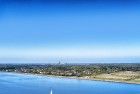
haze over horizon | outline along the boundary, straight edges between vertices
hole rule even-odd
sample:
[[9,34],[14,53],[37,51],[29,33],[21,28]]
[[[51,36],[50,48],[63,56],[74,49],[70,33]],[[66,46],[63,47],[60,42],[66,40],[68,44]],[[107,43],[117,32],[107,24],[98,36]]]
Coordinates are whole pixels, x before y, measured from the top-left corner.
[[9,58],[15,58],[32,59],[56,58],[129,58],[140,58],[140,26],[139,28],[140,20],[140,1],[136,0],[0,0],[0,59]]

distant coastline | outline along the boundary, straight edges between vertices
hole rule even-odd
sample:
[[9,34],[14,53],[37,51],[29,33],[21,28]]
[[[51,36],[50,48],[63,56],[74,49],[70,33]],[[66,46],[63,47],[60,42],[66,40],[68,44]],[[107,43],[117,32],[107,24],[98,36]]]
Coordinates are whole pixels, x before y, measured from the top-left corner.
[[[41,75],[37,74],[35,75],[44,76],[51,77],[60,78],[64,78],[71,79],[84,80],[97,81],[107,82],[120,83],[132,84],[136,84],[140,85],[140,82],[136,82],[128,81],[120,81],[114,80],[100,79],[96,79],[88,78],[90,79],[83,77],[70,77],[62,76],[48,75]],[[29,73],[29,75],[30,75],[30,74]]]
[[82,80],[96,81],[107,82],[120,83],[131,84],[135,84],[140,85],[140,82],[126,81],[110,80],[106,79],[96,79],[81,77],[71,77],[63,76],[49,75],[40,74],[26,73],[12,72],[4,72],[7,73],[14,73],[26,75],[30,75],[41,76],[51,77],[56,78],[62,78],[69,79]]
[[5,72],[25,74],[39,75],[44,76],[51,77],[62,78],[75,79],[86,80],[103,81],[110,82],[121,83],[136,84],[140,84],[140,64],[101,64],[83,65],[63,65],[59,64],[55,65],[47,65],[49,64],[43,65],[35,65],[25,64],[15,65],[11,65],[7,64],[9,65],[2,65],[0,66],[0,70],[1,72]]

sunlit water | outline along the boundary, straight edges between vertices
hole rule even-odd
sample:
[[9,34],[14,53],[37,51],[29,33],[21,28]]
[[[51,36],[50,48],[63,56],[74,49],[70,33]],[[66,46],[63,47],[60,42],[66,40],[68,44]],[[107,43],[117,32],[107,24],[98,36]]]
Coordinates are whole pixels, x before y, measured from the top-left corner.
[[59,78],[42,76],[28,75],[24,74],[8,73],[0,73],[0,94],[50,94],[50,91],[52,88],[53,94],[140,94],[140,85],[133,84],[115,83],[109,82],[93,81],[81,80],[71,79]]

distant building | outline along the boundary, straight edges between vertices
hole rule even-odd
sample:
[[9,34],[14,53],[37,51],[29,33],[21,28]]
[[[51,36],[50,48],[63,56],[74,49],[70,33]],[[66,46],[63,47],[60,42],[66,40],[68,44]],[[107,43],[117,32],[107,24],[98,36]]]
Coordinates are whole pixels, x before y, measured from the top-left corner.
[[60,65],[62,63],[59,61],[58,65]]

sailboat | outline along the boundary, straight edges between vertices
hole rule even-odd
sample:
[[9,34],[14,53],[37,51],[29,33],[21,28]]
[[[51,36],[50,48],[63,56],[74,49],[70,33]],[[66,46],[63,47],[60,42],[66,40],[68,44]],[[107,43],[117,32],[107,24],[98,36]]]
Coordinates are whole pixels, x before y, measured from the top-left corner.
[[50,94],[54,94],[53,93],[51,88]]

